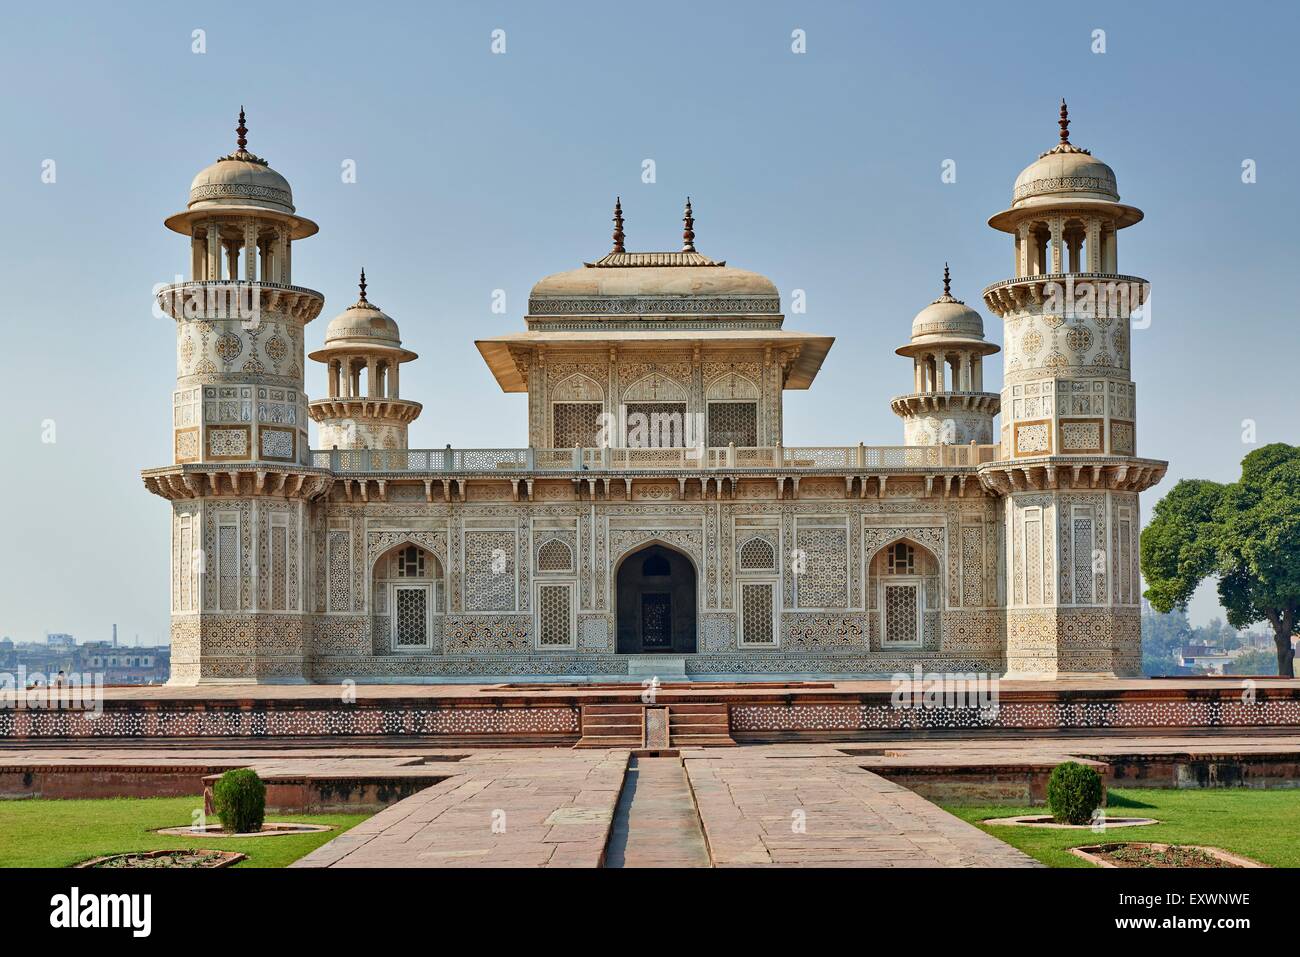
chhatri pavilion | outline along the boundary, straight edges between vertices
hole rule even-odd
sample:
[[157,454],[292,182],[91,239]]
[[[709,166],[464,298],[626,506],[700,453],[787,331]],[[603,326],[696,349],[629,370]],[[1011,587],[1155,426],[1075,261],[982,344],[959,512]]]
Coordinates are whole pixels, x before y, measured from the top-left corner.
[[[982,315],[952,294],[946,266],[942,294],[918,312],[899,354],[914,366],[891,407],[902,420],[902,445],[799,446],[783,430],[784,390],[812,388],[833,339],[786,328],[778,289],[766,277],[698,252],[689,200],[681,250],[629,252],[618,203],[611,251],[534,285],[521,331],[475,343],[502,391],[527,394],[528,447],[409,449],[407,431],[422,405],[401,393],[401,366],[418,360],[361,279],[358,300],[329,321],[320,340],[308,329],[325,304],[321,293],[294,284],[292,247],[319,229],[296,211],[289,181],[248,149],[242,111],[236,149],[194,177],[187,206],[165,224],[191,241],[190,279],[161,289],[158,303],[176,320],[177,372],[173,403],[173,464],[143,472],[146,488],[171,502],[172,683],[432,681],[482,676],[875,675],[922,669],[1031,677],[1125,676],[1139,674],[1139,493],[1161,479],[1167,463],[1137,456],[1129,313],[1143,303],[1145,282],[1118,273],[1117,233],[1143,216],[1121,201],[1112,168],[1071,142],[1062,103],[1059,141],[1016,178],[1009,207],[988,222],[1014,242],[1015,274],[984,289],[983,306],[1003,321],[1004,383],[987,392],[982,361],[1000,348],[986,339]],[[307,360],[324,364],[328,394],[309,398],[303,387]]]

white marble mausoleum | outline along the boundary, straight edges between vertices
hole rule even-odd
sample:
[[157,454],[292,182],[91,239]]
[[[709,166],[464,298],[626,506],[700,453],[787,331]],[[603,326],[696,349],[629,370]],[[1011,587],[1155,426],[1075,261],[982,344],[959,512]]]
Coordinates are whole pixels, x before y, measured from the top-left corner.
[[[899,363],[902,444],[805,447],[783,431],[783,392],[812,387],[833,339],[786,328],[779,291],[766,277],[697,252],[689,201],[681,250],[628,252],[618,205],[611,251],[535,283],[521,330],[475,344],[502,391],[527,395],[528,447],[409,449],[406,430],[422,409],[401,390],[402,367],[419,361],[362,282],[358,299],[313,334],[325,297],[293,282],[293,246],[319,229],[296,211],[289,181],[248,150],[242,112],[237,149],[194,177],[187,206],[165,224],[191,241],[190,279],[160,289],[159,306],[176,321],[177,365],[173,407],[173,464],[143,472],[146,488],[172,503],[172,683],[426,681],[476,676],[779,675],[889,674],[914,668],[1046,677],[1139,673],[1139,493],[1161,479],[1167,463],[1137,456],[1136,395],[1130,369],[1130,312],[1145,302],[1145,282],[1118,271],[1117,235],[1143,215],[1121,201],[1112,168],[1070,142],[1062,103],[1059,142],[1018,175],[1009,207],[988,221],[1014,245],[1014,275],[984,289],[983,308],[1003,321],[1004,377],[1000,392],[985,382],[983,360],[994,352],[980,313],[952,295],[946,267],[942,294],[916,314]],[[309,398],[303,387],[306,361],[325,365],[328,394]]]

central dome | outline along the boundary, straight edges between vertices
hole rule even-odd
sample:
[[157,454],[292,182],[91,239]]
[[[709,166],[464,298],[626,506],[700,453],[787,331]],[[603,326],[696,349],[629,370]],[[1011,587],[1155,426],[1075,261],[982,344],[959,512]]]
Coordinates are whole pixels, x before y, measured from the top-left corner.
[[702,316],[718,313],[777,315],[780,310],[780,295],[775,285],[765,276],[712,259],[695,250],[694,211],[688,196],[683,217],[683,242],[681,250],[665,252],[630,252],[625,249],[621,200],[615,200],[613,249],[597,261],[585,263],[583,267],[549,275],[537,282],[530,291],[529,312],[534,315],[638,316],[671,314]]
[[[675,264],[590,266],[549,275],[535,284],[530,293],[530,299],[549,299],[577,297],[778,297],[779,292],[771,280],[755,272],[717,264]],[[653,257],[666,261],[680,254],[668,253],[624,254],[630,257]]]

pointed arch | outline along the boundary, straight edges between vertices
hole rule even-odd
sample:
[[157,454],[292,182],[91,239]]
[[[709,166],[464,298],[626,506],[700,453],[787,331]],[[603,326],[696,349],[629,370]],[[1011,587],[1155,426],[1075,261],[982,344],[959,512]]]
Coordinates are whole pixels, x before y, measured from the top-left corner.
[[918,648],[938,644],[943,596],[942,565],[938,554],[909,530],[899,530],[878,545],[868,558],[868,605],[873,618],[873,632],[878,649],[907,647]]
[[630,384],[624,389],[621,401],[625,403],[636,402],[650,402],[654,403],[669,402],[687,402],[687,390],[683,384],[659,372],[651,372]]
[[615,585],[616,650],[623,654],[692,653],[697,650],[698,569],[694,558],[686,550],[652,537],[628,547],[619,555],[611,572]]
[[605,388],[593,378],[583,373],[573,373],[559,381],[551,390],[550,397],[552,401],[604,402]]

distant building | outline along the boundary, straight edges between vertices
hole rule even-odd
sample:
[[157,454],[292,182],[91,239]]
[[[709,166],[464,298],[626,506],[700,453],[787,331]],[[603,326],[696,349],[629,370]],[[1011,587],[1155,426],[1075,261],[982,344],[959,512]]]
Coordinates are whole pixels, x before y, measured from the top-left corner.
[[1225,666],[1233,660],[1239,652],[1225,650],[1208,646],[1198,645],[1190,645],[1182,648],[1179,655],[1179,663],[1184,667],[1207,671],[1216,674],[1223,674]]
[[87,643],[79,649],[79,671],[103,672],[105,685],[124,684],[159,684],[167,682],[170,672],[170,648],[166,646],[150,647],[137,647],[115,646],[109,642],[100,641]]
[[67,633],[47,633],[46,638],[46,644],[52,648],[74,648],[77,644],[74,636]]

